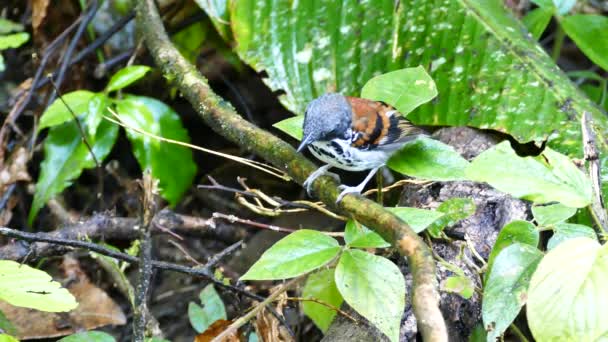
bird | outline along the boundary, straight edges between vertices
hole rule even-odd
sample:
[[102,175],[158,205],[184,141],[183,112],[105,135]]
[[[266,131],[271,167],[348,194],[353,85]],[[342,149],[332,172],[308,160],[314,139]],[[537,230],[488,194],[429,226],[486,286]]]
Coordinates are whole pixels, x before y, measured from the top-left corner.
[[423,129],[416,126],[403,116],[393,107],[383,102],[348,96],[337,93],[327,93],[309,102],[304,115],[303,128],[303,137],[296,151],[301,152],[307,147],[314,156],[326,164],[319,168],[309,176],[303,184],[310,196],[312,183],[322,175],[326,174],[333,167],[349,171],[357,171],[370,170],[364,180],[357,186],[340,185],[341,192],[337,198],[337,203],[341,202],[344,196],[351,193],[360,194],[372,177],[381,167],[385,165],[389,158],[405,145],[421,136],[429,134]]

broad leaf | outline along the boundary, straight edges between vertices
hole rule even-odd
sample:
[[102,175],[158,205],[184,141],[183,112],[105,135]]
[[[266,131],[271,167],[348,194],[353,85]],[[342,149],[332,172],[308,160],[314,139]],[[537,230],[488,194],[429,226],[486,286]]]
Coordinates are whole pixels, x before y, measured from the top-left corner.
[[608,55],[606,52],[606,46],[608,46],[608,17],[601,15],[592,15],[579,14],[575,15],[563,17],[560,22],[565,32],[576,44],[584,53],[590,59],[605,70],[608,70]]
[[[308,276],[307,280],[302,292],[302,297],[315,299],[339,309],[342,304],[343,299],[336,286],[335,279],[335,269],[329,268],[313,273]],[[326,332],[337,313],[336,311],[324,305],[311,301],[304,301],[302,305],[304,313],[310,318],[321,331]]]
[[528,296],[527,311],[528,324],[534,337],[538,341],[597,341],[604,340],[608,334],[608,292],[604,287],[608,282],[608,245],[603,246],[593,240],[586,238],[575,238],[562,243],[547,253],[539,265],[531,280]]
[[485,151],[474,159],[466,170],[466,174],[469,179],[482,182],[486,182],[499,190],[520,198],[526,199],[536,203],[546,203],[556,201],[568,206],[577,208],[587,206],[591,201],[591,184],[587,176],[576,167],[569,158],[548,148],[538,157],[519,157],[511,147],[509,142],[505,141]]
[[199,296],[202,306],[190,301],[188,308],[188,317],[191,325],[198,333],[202,333],[208,329],[214,322],[221,319],[226,321],[227,317],[225,307],[222,300],[214,288],[213,284],[209,284],[201,291]]
[[291,136],[299,141],[302,139],[303,133],[303,126],[304,116],[294,116],[296,117],[289,118],[276,123],[273,126],[277,128]]
[[492,342],[504,332],[517,316],[521,308],[526,303],[530,279],[543,255],[537,248],[526,244],[516,243],[502,250],[495,259],[490,274],[484,288],[482,310],[482,316],[485,328],[488,332],[487,341]]
[[364,248],[383,248],[388,247],[391,245],[383,239],[379,234],[362,225],[356,221],[351,219],[346,223],[344,239],[347,245],[351,247]]
[[390,168],[405,175],[418,178],[440,181],[459,180],[465,180],[465,170],[469,164],[467,161],[450,146],[436,140],[424,137],[421,137],[407,144],[386,163]]
[[[296,114],[303,114],[306,104],[326,91],[358,96],[364,84],[375,76],[407,67],[430,66],[429,71],[437,87],[439,96],[431,102],[423,105],[407,116],[415,123],[425,125],[469,126],[500,131],[511,135],[520,142],[534,141],[538,143],[547,140],[548,146],[567,155],[581,158],[583,153],[580,125],[581,114],[587,110],[594,120],[593,128],[600,137],[608,132],[608,120],[593,103],[583,96],[538,44],[529,38],[527,30],[503,6],[503,1],[496,0],[480,1],[449,0],[445,1],[402,1],[382,0],[360,1],[301,1],[242,0],[232,2],[230,9],[230,24],[238,54],[258,72],[265,71],[268,75],[266,82],[272,90],[285,92],[280,101]],[[556,7],[563,11],[567,11],[573,0],[559,1]],[[600,139],[601,159],[608,157],[606,142]],[[608,164],[603,162],[603,175]]]
[[[38,212],[46,202],[71,185],[72,181],[78,178],[84,169],[96,167],[95,161],[89,150],[82,140],[81,133],[75,121],[71,121],[51,128],[44,143],[44,151],[45,157],[41,165],[39,178],[36,184],[36,190],[28,218],[31,225]],[[117,138],[118,126],[103,120],[99,125],[95,136],[88,136],[87,140],[90,145],[97,160],[101,163],[109,153]],[[86,124],[82,123],[86,132]]]
[[401,114],[405,116],[419,106],[430,101],[437,96],[437,89],[433,80],[428,74],[423,67],[419,66],[415,68],[406,68],[386,73],[375,77],[369,80],[364,86],[361,91],[361,97],[372,100],[385,102],[396,108]]
[[151,68],[147,66],[139,65],[132,65],[121,69],[112,76],[106,87],[106,92],[116,91],[124,88],[135,82],[145,76],[145,74],[151,70]]
[[[77,118],[88,113],[91,99],[95,96],[95,93],[84,90],[79,90],[65,94],[61,98],[57,98],[45,111],[40,118],[38,129],[41,130],[47,127],[55,126],[74,119],[74,115],[69,111],[71,110]],[[64,102],[65,102],[68,106],[67,108]]]
[[452,198],[441,203],[437,209],[438,212],[444,213],[444,215],[431,224],[431,226],[427,229],[430,235],[437,238],[441,236],[441,233],[445,227],[449,227],[466,218],[474,214],[476,210],[476,206],[470,198]]
[[[127,136],[131,142],[135,156],[142,170],[150,169],[154,178],[159,180],[162,195],[171,205],[175,205],[184,193],[191,185],[196,173],[196,165],[193,160],[192,151],[188,148],[160,141],[152,137],[127,129]],[[189,137],[177,113],[163,102],[147,97],[130,95],[117,102],[117,109],[120,116],[127,125],[161,137],[189,143]]]
[[561,243],[573,238],[584,237],[598,241],[595,231],[591,228],[587,226],[581,224],[563,223],[559,223],[554,226],[554,234],[549,240],[547,244],[547,249],[550,250],[554,248]]
[[7,260],[0,260],[0,300],[6,301],[11,305],[50,312],[62,312],[69,311],[77,307],[76,299],[59,283],[52,280],[51,276],[44,272],[16,262]]
[[556,204],[547,205],[541,206],[532,206],[531,210],[535,220],[539,225],[543,226],[557,224],[565,221],[577,213],[577,209],[565,206],[559,203]]
[[88,109],[85,120],[87,128],[88,134],[92,136],[94,135],[99,125],[103,119],[103,116],[109,114],[107,108],[109,104],[109,99],[105,94],[101,93],[96,93],[90,100],[88,104]]
[[7,334],[0,334],[0,342],[19,342],[19,340],[12,336]]
[[505,225],[499,233],[496,241],[488,258],[487,271],[484,279],[487,280],[493,267],[494,260],[504,248],[516,243],[528,245],[535,248],[538,246],[540,235],[539,237],[539,232],[533,224],[527,221],[519,220],[515,220]]
[[530,33],[535,40],[538,40],[546,28],[549,23],[551,18],[554,13],[554,8],[550,7],[541,7],[528,12],[524,18],[522,18],[522,21],[528,29]]
[[240,279],[243,280],[267,280],[291,278],[304,274],[320,267],[326,264],[336,257],[340,251],[340,247],[337,241],[333,238],[317,231],[301,229],[280,240],[266,251],[261,257]]
[[16,31],[22,31],[24,28],[22,24],[14,22],[4,18],[0,18],[0,34],[4,34]]
[[117,340],[112,336],[107,333],[99,331],[88,331],[74,334],[63,338],[57,342],[114,342]]
[[395,207],[393,208],[387,207],[387,209],[404,221],[409,224],[412,229],[417,233],[420,233],[435,221],[444,215],[443,213],[435,211],[416,208],[406,207]]
[[342,255],[335,271],[335,278],[337,287],[347,303],[360,314],[376,326],[394,342],[398,341],[400,324],[405,305],[405,280],[398,267],[387,259],[359,250],[346,250]]
[[7,35],[0,35],[0,51],[2,50],[14,48],[18,48],[29,40],[29,33],[25,32],[16,33]]

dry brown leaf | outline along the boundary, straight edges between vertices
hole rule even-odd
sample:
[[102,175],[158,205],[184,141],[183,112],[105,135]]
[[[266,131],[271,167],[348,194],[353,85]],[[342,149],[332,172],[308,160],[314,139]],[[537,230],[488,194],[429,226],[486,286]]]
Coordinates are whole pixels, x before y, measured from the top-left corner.
[[80,267],[76,259],[69,257],[65,257],[63,266],[66,277],[63,281],[70,293],[74,295],[79,304],[77,308],[67,313],[53,313],[40,311],[12,306],[4,302],[0,302],[0,309],[18,331],[17,338],[21,340],[30,339],[57,337],[72,334],[79,331],[90,330],[107,325],[122,325],[126,324],[126,318],[120,307],[101,289],[92,284]]
[[[232,321],[220,319],[210,325],[208,329],[199,335],[195,336],[194,342],[210,342],[214,338],[220,334],[229,327]],[[237,330],[237,334],[233,334],[223,339],[222,342],[240,342],[241,335]]]
[[50,0],[31,0],[32,14],[32,25],[34,34],[36,34],[42,22],[45,18],[47,13],[47,9],[50,2]]
[[30,181],[31,179],[27,171],[27,164],[29,160],[29,154],[26,148],[20,146],[17,150],[12,153],[7,162],[0,170],[0,192],[3,194],[6,190],[8,186],[16,182],[21,181]]
[[264,308],[258,312],[255,323],[254,324],[257,336],[261,341],[266,342],[293,342],[294,340],[285,328],[274,315],[268,311]]

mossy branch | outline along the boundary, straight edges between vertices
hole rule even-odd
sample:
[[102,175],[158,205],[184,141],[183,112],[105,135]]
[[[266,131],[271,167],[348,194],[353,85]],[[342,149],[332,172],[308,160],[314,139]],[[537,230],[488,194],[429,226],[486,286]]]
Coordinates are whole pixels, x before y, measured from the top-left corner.
[[[211,128],[223,137],[252,152],[287,172],[300,185],[316,168],[314,164],[296,152],[292,146],[273,135],[244,120],[229,103],[214,93],[207,81],[194,66],[184,59],[173,45],[165,31],[157,9],[153,0],[138,0],[136,17],[138,27],[153,58],[166,77],[173,82]],[[349,195],[344,198],[338,208],[377,232],[408,258],[414,281],[412,304],[419,328],[425,341],[447,341],[447,331],[439,306],[439,294],[434,261],[429,249],[409,225],[376,203],[361,197]],[[339,192],[338,185],[331,177],[320,177],[314,184],[314,189],[324,203],[333,207]]]

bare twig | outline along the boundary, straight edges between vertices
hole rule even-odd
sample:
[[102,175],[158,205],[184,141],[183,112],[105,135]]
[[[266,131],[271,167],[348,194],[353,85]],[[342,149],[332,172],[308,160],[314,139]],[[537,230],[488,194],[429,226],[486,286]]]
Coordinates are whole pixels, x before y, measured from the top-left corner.
[[[287,233],[292,233],[297,231],[300,229],[287,228],[281,227],[274,225],[270,225],[249,220],[240,218],[234,215],[228,215],[221,213],[213,213],[212,217],[226,220],[233,223],[236,222],[240,223],[254,227],[280,232]],[[344,233],[340,232],[330,232],[321,231],[319,232],[329,236],[343,237]]]
[[345,311],[340,309],[340,308],[328,303],[313,297],[303,298],[305,297],[288,297],[285,299],[293,301],[308,301],[316,303],[326,307],[330,309],[331,310],[335,311],[353,322],[357,325],[359,323],[357,319]]
[[243,239],[229,246],[220,252],[211,257],[203,267],[207,269],[211,269],[212,268],[222,259],[228,255],[232,253],[241,247],[243,243]]
[[605,205],[603,199],[601,189],[601,181],[599,159],[599,151],[596,144],[596,138],[595,134],[591,128],[591,122],[590,113],[584,111],[581,119],[584,153],[585,159],[588,163],[589,169],[589,174],[592,182],[593,192],[593,198],[592,203],[590,206],[590,211],[599,228],[605,233],[608,232],[608,218]]

